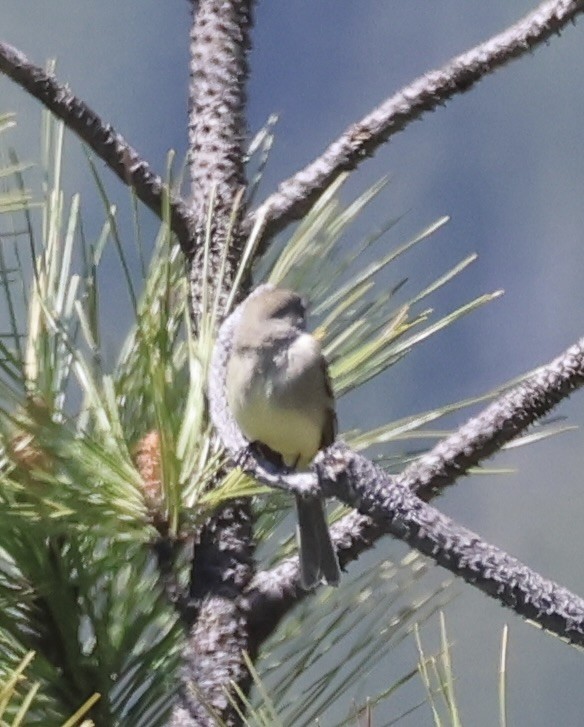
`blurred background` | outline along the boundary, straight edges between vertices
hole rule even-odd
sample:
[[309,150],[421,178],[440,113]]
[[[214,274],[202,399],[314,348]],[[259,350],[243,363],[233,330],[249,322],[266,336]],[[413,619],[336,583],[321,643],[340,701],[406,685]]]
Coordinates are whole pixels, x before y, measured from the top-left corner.
[[[392,180],[353,227],[347,247],[392,216],[404,216],[378,249],[390,250],[442,215],[451,215],[451,222],[378,279],[382,291],[406,277],[412,294],[474,251],[479,261],[431,299],[437,318],[478,295],[503,288],[505,295],[439,334],[377,379],[340,403],[341,428],[368,427],[484,392],[553,358],[582,335],[584,284],[584,93],[581,80],[584,63],[584,20],[557,38],[481,82],[476,88],[407,128],[363,165],[341,192],[347,202],[385,174]],[[405,3],[374,0],[299,0],[258,5],[249,91],[249,132],[256,132],[273,112],[280,114],[275,143],[261,189],[261,197],[315,156],[348,125],[415,78],[502,29],[535,6],[535,1],[469,3],[453,0],[416,0]],[[2,40],[17,46],[37,65],[56,58],[58,77],[114,127],[163,175],[169,148],[182,160],[186,150],[189,7],[186,2],[79,3],[68,0],[2,0]],[[499,455],[493,464],[514,470],[513,474],[468,477],[436,502],[449,515],[576,593],[584,594],[584,580],[579,553],[582,547],[584,433],[582,429]],[[509,724],[534,726],[580,724],[584,699],[581,687],[582,654],[529,625],[462,582],[446,610],[462,723],[489,726],[497,723],[497,670],[502,626],[509,623],[508,690]],[[17,111],[19,127],[8,138],[23,160],[39,161],[41,106],[0,75],[0,112]],[[103,208],[79,142],[67,134],[65,189],[81,192],[86,235],[95,236],[103,223]],[[113,253],[103,295],[105,351],[115,360],[118,342],[132,319],[125,284]],[[415,665],[417,655],[412,641],[403,651],[403,664],[383,664],[364,676],[355,700],[375,693]],[[127,216],[121,227],[131,234],[127,189],[103,168],[107,189]],[[373,722],[382,725],[424,696],[420,683],[402,704],[390,701]],[[579,426],[584,420],[584,393],[577,393],[556,412]],[[376,555],[402,556],[407,548],[388,539],[378,545]],[[430,711],[423,706],[401,722],[405,725],[431,724]],[[429,652],[437,645],[439,625],[435,618],[423,630]],[[158,222],[145,210],[144,229],[153,239]],[[452,428],[466,419],[470,412],[460,412],[446,423]],[[390,454],[402,451],[403,443],[385,449]]]

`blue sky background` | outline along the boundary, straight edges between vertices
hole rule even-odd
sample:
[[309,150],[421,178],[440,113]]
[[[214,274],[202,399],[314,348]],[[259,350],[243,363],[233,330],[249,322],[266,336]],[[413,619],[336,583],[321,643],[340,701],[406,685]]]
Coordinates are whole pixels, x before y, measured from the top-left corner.
[[[346,201],[386,173],[393,180],[354,229],[355,240],[392,215],[406,214],[401,224],[387,236],[387,248],[398,244],[441,215],[451,215],[451,223],[378,282],[382,290],[408,275],[412,293],[473,251],[480,259],[458,280],[431,300],[439,316],[479,294],[503,288],[505,296],[430,341],[357,395],[340,403],[341,426],[369,426],[481,393],[554,357],[582,334],[584,326],[584,89],[584,18],[558,38],[485,80],[476,88],[407,128],[361,167],[343,193]],[[276,143],[264,181],[264,193],[309,161],[348,125],[405,84],[508,25],[533,7],[535,2],[429,0],[275,0],[257,7],[249,98],[249,128],[255,132],[272,112],[281,114]],[[99,4],[61,0],[2,0],[2,39],[18,47],[38,64],[57,57],[57,75],[162,172],[168,148],[186,152],[189,12],[185,2],[103,0]],[[581,561],[583,498],[583,430],[529,447],[504,453],[494,463],[517,469],[511,476],[466,478],[437,501],[443,510],[551,578],[584,595]],[[463,723],[481,726],[496,724],[498,650],[502,624],[510,624],[509,687],[510,725],[525,725],[580,724],[584,699],[581,688],[582,654],[528,625],[470,587],[460,583],[458,599],[446,609]],[[18,111],[18,129],[9,138],[24,159],[38,160],[40,106],[9,81],[0,76],[0,112]],[[90,236],[101,227],[103,212],[78,141],[68,135],[67,190],[81,190],[84,220]],[[131,320],[120,269],[112,258],[106,291],[106,342],[113,356],[118,335]],[[386,685],[389,672],[404,673],[416,659],[413,645],[400,666],[384,665],[362,682],[359,698]],[[584,422],[582,392],[557,410],[574,424]],[[104,169],[109,190],[123,208],[129,198],[122,186]],[[423,709],[403,721],[405,725],[431,724],[430,712]],[[378,546],[378,554],[406,552],[389,540]],[[438,637],[436,623],[426,630],[429,642]],[[153,235],[155,220],[145,212],[146,227]],[[374,724],[382,724],[397,712],[377,717]],[[467,415],[458,414],[451,423],[462,422]],[[422,695],[421,686],[408,703]]]

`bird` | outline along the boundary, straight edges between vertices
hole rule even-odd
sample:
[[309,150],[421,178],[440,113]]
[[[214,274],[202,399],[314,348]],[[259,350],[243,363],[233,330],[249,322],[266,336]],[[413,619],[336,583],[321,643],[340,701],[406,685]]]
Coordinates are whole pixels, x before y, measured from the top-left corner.
[[[270,458],[279,457],[286,467],[295,470],[307,470],[318,450],[331,445],[337,435],[337,419],[328,368],[318,340],[306,331],[306,305],[304,299],[292,290],[267,286],[243,303],[241,319],[235,329],[231,354],[227,365],[226,388],[229,407],[244,436]],[[310,590],[322,582],[335,586],[340,582],[340,567],[329,532],[323,498],[296,495],[296,505],[298,521],[297,532],[300,566],[300,581],[303,589]]]

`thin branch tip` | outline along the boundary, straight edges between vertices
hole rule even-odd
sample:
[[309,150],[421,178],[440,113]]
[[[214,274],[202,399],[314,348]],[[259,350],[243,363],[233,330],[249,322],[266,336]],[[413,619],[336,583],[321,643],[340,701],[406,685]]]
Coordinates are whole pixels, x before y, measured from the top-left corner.
[[255,216],[261,211],[267,216],[262,247],[289,224],[302,218],[328,186],[342,173],[353,170],[364,160],[370,157],[394,135],[425,114],[443,106],[458,94],[465,93],[486,76],[548,41],[569,23],[575,24],[576,18],[584,9],[583,0],[547,0],[514,24],[493,37],[454,58],[439,69],[427,72],[386,100],[359,121],[351,124],[319,157],[279,185],[277,191],[271,195],[255,210],[249,213],[245,221],[246,230],[251,227]]

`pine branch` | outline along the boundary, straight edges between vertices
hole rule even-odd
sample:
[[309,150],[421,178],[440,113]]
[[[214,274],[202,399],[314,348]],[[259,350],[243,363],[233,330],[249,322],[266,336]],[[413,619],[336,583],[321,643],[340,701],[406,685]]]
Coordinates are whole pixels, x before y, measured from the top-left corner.
[[[368,518],[351,514],[333,531],[340,561],[344,565],[370,546],[383,533],[391,534],[432,558],[439,564],[538,625],[575,644],[584,645],[584,600],[552,581],[546,579],[500,549],[483,541],[479,536],[460,526],[415,496],[410,488],[390,477],[368,460],[353,452],[340,442],[318,457],[316,468],[323,491],[366,513]],[[299,587],[298,564],[290,559],[269,574],[258,574],[250,591],[253,635],[261,641],[270,633],[270,629],[303,595]]]
[[191,179],[192,209],[195,219],[197,242],[210,241],[210,245],[196,244],[189,262],[192,317],[195,327],[201,314],[204,287],[214,292],[221,277],[219,296],[221,310],[232,285],[241,257],[244,238],[239,227],[245,211],[240,197],[245,185],[244,158],[245,154],[246,124],[245,115],[246,93],[245,86],[249,71],[247,57],[250,48],[251,12],[254,0],[233,0],[223,3],[218,0],[205,0],[192,6],[196,8],[191,34],[189,141],[189,167]]
[[[379,468],[339,443],[318,455],[315,461],[315,473],[284,474],[269,464],[259,461],[249,452],[237,455],[239,463],[262,482],[298,494],[313,495],[320,485],[323,495],[335,497],[360,511],[346,516],[331,530],[341,565],[345,565],[371,546],[381,535],[389,533],[407,542],[442,565],[527,618],[576,643],[584,643],[584,602],[558,585],[546,580],[523,564],[443,516],[414,493],[429,498],[442,487],[453,482],[482,460],[497,451],[584,383],[584,343],[583,339],[491,405],[395,478],[388,476]],[[283,615],[305,595],[300,587],[297,559],[290,559],[271,572],[258,574],[250,587],[253,638],[259,643],[271,633]],[[231,339],[241,314],[241,306],[224,322],[217,339],[209,380],[210,412],[222,440],[232,454],[238,454],[244,440],[233,419],[226,401],[224,384]]]
[[[193,0],[193,23],[191,35],[191,75],[189,131],[189,165],[192,188],[192,209],[195,220],[196,245],[187,260],[190,290],[189,308],[194,332],[198,331],[207,300],[219,299],[219,315],[234,281],[243,245],[240,223],[244,210],[239,204],[244,187],[245,91],[248,69],[253,0]],[[188,725],[241,724],[234,685],[245,694],[251,685],[242,654],[252,652],[249,636],[247,602],[243,594],[254,573],[251,503],[249,499],[235,500],[221,509],[203,528],[193,561],[191,593],[196,607],[196,615],[184,648],[180,690],[170,722],[171,727]]]
[[182,659],[179,697],[170,723],[171,727],[216,725],[219,717],[227,725],[239,724],[237,714],[228,696],[233,682],[246,694],[249,688],[249,674],[245,666],[242,654],[250,651],[247,601],[241,596],[249,582],[252,571],[253,541],[251,513],[238,500],[226,507],[205,526],[200,542],[195,548],[192,582],[192,602],[196,607],[196,617],[187,637]]
[[453,434],[437,444],[434,448],[411,464],[397,479],[400,484],[409,488],[421,499],[427,501],[465,474],[473,467],[502,448],[507,443],[521,434],[533,423],[546,415],[560,402],[584,384],[584,339],[582,339],[551,362],[540,368],[514,388],[495,401],[477,416],[472,418]]
[[66,86],[59,83],[54,75],[31,63],[22,52],[7,44],[0,42],[0,70],[39,101],[56,116],[63,121],[68,128],[77,134],[118,177],[123,183],[134,188],[139,199],[161,219],[167,198],[170,212],[170,225],[185,253],[190,252],[193,246],[194,218],[183,200],[168,189],[161,179],[140,156],[111,125],[105,122]]
[[522,19],[491,39],[456,57],[439,69],[425,74],[388,99],[359,121],[349,126],[341,136],[329,145],[322,155],[279,185],[278,190],[246,217],[245,229],[250,231],[257,216],[266,215],[263,242],[264,249],[270,239],[292,222],[303,217],[319,197],[341,172],[353,170],[391,137],[427,112],[434,110],[455,96],[469,90],[484,77],[550,39],[552,35],[557,34],[584,9],[584,0],[547,0]]

